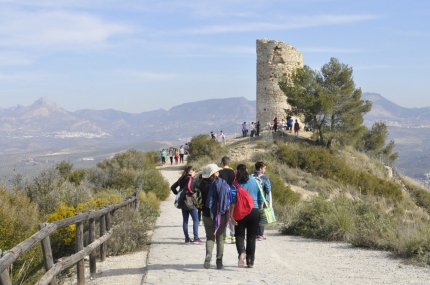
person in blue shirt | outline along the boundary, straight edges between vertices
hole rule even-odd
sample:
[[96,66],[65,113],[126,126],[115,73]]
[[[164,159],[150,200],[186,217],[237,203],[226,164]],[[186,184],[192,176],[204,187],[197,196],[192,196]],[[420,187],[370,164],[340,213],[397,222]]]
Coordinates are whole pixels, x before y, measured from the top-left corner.
[[[255,164],[255,168],[256,170],[252,175],[257,181],[259,183],[262,190],[267,203],[271,206],[271,184],[269,178],[265,175],[266,169],[266,165],[265,163],[261,161],[257,161]],[[264,226],[259,226],[257,238],[258,241],[266,240],[266,238],[264,235]]]
[[[237,167],[236,182],[250,194],[254,201],[254,206],[250,213],[241,220],[236,221],[233,216],[234,210],[237,200],[237,189],[233,184],[231,189],[232,195],[230,214],[231,221],[235,226],[236,246],[238,254],[238,267],[244,267],[246,258],[246,263],[248,267],[252,268],[254,264],[256,244],[256,240],[259,224],[259,209],[262,209],[263,205],[263,197],[259,189],[257,181],[251,176],[249,174],[245,165],[240,163]],[[245,234],[246,236],[246,246],[245,243]]]

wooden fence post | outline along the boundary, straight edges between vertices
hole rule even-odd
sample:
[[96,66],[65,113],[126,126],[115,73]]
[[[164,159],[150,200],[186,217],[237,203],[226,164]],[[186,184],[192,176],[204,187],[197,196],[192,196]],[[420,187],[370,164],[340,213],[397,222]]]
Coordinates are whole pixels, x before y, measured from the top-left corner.
[[[76,222],[76,252],[83,250],[83,246],[84,242],[83,237],[83,224],[82,222],[78,222],[77,224]],[[81,259],[81,260],[77,262],[77,284],[80,285],[84,285],[85,283],[85,276],[84,259]]]
[[106,231],[109,231],[111,228],[111,218],[110,213],[109,211],[106,215]]
[[[89,258],[90,262],[90,276],[91,278],[95,277],[96,273],[96,252],[94,249],[90,254]],[[94,218],[90,218],[89,221],[89,243],[87,244],[90,244],[95,241],[95,220]],[[94,211],[89,211],[92,212]]]
[[[106,232],[106,219],[107,213],[106,215],[102,215],[100,218],[100,237],[104,236]],[[101,262],[104,262],[106,259],[106,243],[102,243],[100,246],[100,258]]]
[[[9,275],[8,269],[6,269],[2,272],[0,272],[0,285],[12,285],[12,282]],[[3,255],[1,249],[0,251],[0,259]]]
[[[43,258],[45,270],[47,272],[54,264],[53,256],[51,246],[49,234],[48,236],[44,238],[41,242],[43,254]],[[57,285],[57,281],[56,276],[54,276],[50,283],[50,285]],[[46,227],[48,223],[43,223],[38,225],[38,229],[40,230]]]

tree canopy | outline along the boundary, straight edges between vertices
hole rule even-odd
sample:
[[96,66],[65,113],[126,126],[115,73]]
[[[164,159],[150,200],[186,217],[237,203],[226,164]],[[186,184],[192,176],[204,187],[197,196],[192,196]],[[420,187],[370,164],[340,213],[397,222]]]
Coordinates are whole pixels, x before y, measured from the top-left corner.
[[352,144],[362,137],[367,128],[363,124],[363,115],[371,110],[372,102],[361,100],[361,88],[356,88],[353,78],[353,69],[347,65],[339,62],[337,58],[331,58],[329,63],[325,64],[320,71],[314,71],[308,65],[296,70],[290,79],[285,78],[280,81],[280,86],[287,97],[287,101],[290,105],[292,109],[286,111],[294,115],[303,115],[306,124],[312,125],[317,132],[319,143],[329,147],[333,140],[337,140],[341,145]]

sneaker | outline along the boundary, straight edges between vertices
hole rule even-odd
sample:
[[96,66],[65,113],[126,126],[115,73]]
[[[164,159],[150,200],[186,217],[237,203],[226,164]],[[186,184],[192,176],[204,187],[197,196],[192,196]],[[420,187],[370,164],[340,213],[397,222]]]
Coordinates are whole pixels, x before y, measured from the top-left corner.
[[246,253],[244,252],[242,253],[241,253],[239,257],[238,266],[239,268],[243,268],[245,265]]
[[253,260],[248,256],[247,255],[246,262],[248,268],[253,268]]
[[234,244],[236,243],[236,239],[233,235],[231,238],[231,243]]
[[260,241],[264,240],[263,236],[259,235],[257,237],[258,242],[259,241]]
[[189,239],[185,239],[185,244],[190,244],[191,242],[192,241],[188,238]]
[[224,242],[225,244],[228,243],[228,237],[226,235],[224,238]]
[[216,262],[217,269],[223,269],[222,258],[218,259],[217,257]]
[[211,268],[210,267],[210,263],[212,255],[211,254],[207,254],[205,258],[204,264],[204,268],[207,269]]
[[263,235],[261,235],[262,239],[265,240],[266,240],[266,237]]
[[198,238],[199,239],[195,239],[191,242],[194,244],[201,244],[204,242],[202,240]]

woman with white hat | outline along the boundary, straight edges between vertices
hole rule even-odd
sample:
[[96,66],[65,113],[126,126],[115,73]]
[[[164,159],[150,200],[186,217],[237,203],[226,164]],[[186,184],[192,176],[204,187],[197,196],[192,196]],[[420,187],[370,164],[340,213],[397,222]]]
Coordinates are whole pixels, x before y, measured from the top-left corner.
[[202,194],[202,205],[203,203],[202,217],[206,233],[206,254],[204,264],[204,268],[209,269],[216,237],[217,250],[216,255],[216,263],[217,269],[222,269],[223,267],[222,261],[224,248],[224,243],[223,238],[228,220],[228,209],[231,202],[231,194],[230,187],[224,179],[219,178],[219,171],[223,169],[214,164],[209,164],[203,169],[202,178],[203,178],[198,187]]

